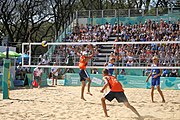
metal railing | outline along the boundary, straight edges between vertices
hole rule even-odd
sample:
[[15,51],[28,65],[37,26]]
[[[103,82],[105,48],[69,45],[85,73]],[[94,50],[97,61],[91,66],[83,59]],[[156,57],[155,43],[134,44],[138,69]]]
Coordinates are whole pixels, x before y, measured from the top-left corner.
[[[58,36],[56,36],[56,38],[55,42],[61,42],[66,36],[68,32],[72,32],[75,26],[79,26],[81,24],[79,23],[90,24],[94,25],[95,24],[94,19],[98,18],[102,19],[100,21],[101,24],[103,24],[103,19],[107,18],[111,18],[110,21],[114,21],[111,23],[120,22],[119,18],[128,17],[146,16],[157,16],[155,17],[162,16],[168,16],[173,14],[174,15],[179,15],[180,11],[180,8],[151,8],[151,10],[135,9],[118,9],[100,10],[88,10],[76,11],[76,13],[73,13],[64,25],[61,30],[61,31],[58,32]],[[49,57],[50,56],[54,53],[55,47],[51,47],[48,52]],[[52,60],[53,58],[51,57],[50,59]]]
[[[140,57],[138,58],[133,57],[133,65],[131,66],[136,66],[138,67],[142,66],[146,66],[150,63],[148,62],[152,62],[148,59],[150,58],[147,58],[143,60],[142,61]],[[53,64],[51,63],[56,62],[57,65],[69,66],[71,66],[66,63],[66,58],[59,55],[60,56],[52,57],[52,61],[53,60],[52,62],[51,60],[49,64]],[[108,54],[105,58],[104,63],[103,62],[99,62],[95,60],[99,58],[100,57],[94,57],[90,60],[88,64],[91,66],[97,66],[95,65],[102,66],[107,62],[109,61],[109,57]],[[127,63],[128,59],[121,58],[123,59],[119,61],[116,60],[116,65],[119,66],[127,66]],[[180,68],[180,64],[176,62],[171,62],[174,61],[180,61],[180,58],[177,59],[169,60],[168,63],[166,63],[167,68],[171,63],[171,67],[172,65],[175,66],[179,66]],[[74,55],[73,57],[72,55],[73,59],[73,66],[77,66],[79,62],[79,57]],[[32,57],[33,60],[35,60],[30,63],[33,65],[37,65],[39,62],[39,57]],[[159,60],[160,64],[164,65],[162,64],[167,60],[164,58],[160,58]]]
[[148,16],[159,16],[167,14],[173,14],[171,13],[176,14],[176,13],[179,14],[180,12],[180,8],[152,8],[149,10],[147,10],[136,8],[132,9],[115,9],[99,10],[88,10],[76,11],[76,17],[74,18],[97,18],[114,17],[127,17]]

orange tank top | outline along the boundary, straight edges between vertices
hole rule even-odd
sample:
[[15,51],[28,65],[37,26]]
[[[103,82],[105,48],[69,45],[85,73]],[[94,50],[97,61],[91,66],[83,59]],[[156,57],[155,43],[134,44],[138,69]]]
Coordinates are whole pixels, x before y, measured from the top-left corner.
[[124,92],[124,88],[123,90],[121,83],[116,79],[117,78],[113,76],[109,76],[109,80],[108,81],[110,88],[112,92]]
[[85,56],[82,56],[80,57],[79,68],[85,70],[86,68],[87,62],[83,61],[85,60]]

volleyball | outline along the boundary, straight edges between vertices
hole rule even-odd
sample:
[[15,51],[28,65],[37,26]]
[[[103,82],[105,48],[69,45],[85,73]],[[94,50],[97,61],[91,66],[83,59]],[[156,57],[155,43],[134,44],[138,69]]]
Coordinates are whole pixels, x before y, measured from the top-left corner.
[[42,41],[42,45],[43,47],[47,47],[47,41]]

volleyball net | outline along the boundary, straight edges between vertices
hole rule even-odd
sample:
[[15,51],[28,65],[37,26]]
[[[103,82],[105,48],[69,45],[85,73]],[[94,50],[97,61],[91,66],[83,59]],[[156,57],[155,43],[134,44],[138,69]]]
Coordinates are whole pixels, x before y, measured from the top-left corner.
[[29,59],[25,63],[25,58],[22,57],[22,67],[37,67],[40,62],[42,67],[47,68],[51,68],[55,61],[57,65],[52,67],[63,68],[79,68],[78,64],[79,62],[79,56],[75,52],[83,53],[85,50],[89,55],[93,51],[87,46],[92,45],[94,50],[94,54],[93,58],[89,60],[87,68],[93,69],[97,69],[108,68],[104,64],[109,62],[110,58],[114,57],[115,59],[114,68],[119,69],[152,69],[152,56],[157,56],[158,58],[159,65],[153,68],[166,69],[180,69],[180,57],[179,53],[180,47],[180,41],[164,41],[130,42],[113,42],[107,41],[109,42],[68,42],[52,43],[48,43],[48,46],[46,48],[42,47],[41,43],[22,43],[22,55],[26,53],[28,48]]

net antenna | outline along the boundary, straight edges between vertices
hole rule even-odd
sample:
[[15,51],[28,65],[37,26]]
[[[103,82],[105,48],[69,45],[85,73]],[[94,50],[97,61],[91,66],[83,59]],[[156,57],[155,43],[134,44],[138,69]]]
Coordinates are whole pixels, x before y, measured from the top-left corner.
[[[46,43],[49,45],[79,45],[77,46],[82,45],[90,45],[88,44],[97,45],[110,45],[108,44],[117,45],[115,44],[125,45],[130,44],[128,45],[136,44],[134,45],[139,44],[180,44],[180,41],[155,41],[151,42],[147,41],[149,42],[62,42],[56,43],[58,42],[50,43]],[[163,69],[180,69],[180,66],[167,66],[169,67],[165,66],[152,67],[146,66],[133,66],[129,67],[125,66],[117,66],[115,67],[107,67],[109,68],[126,69],[150,69],[154,68]],[[24,55],[24,47],[25,45],[29,45],[29,61],[28,65],[25,65],[24,62],[24,58],[22,57],[22,66],[25,67],[37,67],[37,65],[31,65],[31,49],[32,45],[40,45],[43,43],[22,43],[22,56]],[[62,66],[62,65],[60,66],[56,65],[58,66],[54,66],[52,67],[63,68],[80,68],[77,66]],[[108,68],[105,66],[87,66],[87,68]],[[50,68],[53,66],[47,65],[41,65],[42,68]]]

